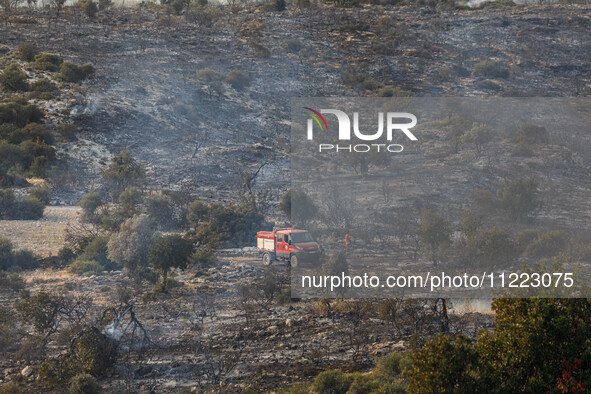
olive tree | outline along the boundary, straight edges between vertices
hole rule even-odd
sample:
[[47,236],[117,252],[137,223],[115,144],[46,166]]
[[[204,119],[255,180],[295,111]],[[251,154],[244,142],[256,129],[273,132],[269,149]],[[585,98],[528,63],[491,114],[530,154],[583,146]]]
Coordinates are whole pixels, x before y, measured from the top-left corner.
[[172,235],[164,235],[157,238],[149,248],[148,259],[154,270],[158,271],[162,277],[162,291],[166,291],[168,271],[172,268],[178,268],[185,269],[193,250],[192,242],[183,238],[180,235],[174,234]]
[[131,218],[122,223],[119,232],[112,235],[107,245],[108,251],[107,255],[110,260],[123,265],[131,273],[135,272],[147,265],[148,259],[148,251],[153,241],[154,236],[154,232],[152,223],[146,215],[139,215]]

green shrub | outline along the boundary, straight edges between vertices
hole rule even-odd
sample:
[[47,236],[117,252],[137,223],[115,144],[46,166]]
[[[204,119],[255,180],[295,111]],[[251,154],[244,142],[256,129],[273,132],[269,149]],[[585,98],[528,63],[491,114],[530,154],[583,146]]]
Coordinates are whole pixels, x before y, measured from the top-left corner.
[[103,197],[102,193],[98,192],[91,192],[84,195],[81,199],[79,204],[83,211],[82,213],[81,220],[85,222],[95,223],[99,218],[97,213],[97,209],[104,204]]
[[72,354],[76,359],[82,371],[95,375],[103,375],[108,369],[112,367],[116,359],[117,353],[117,348],[115,342],[103,334],[95,327],[89,327],[83,331],[73,343],[71,347]]
[[44,100],[48,100],[55,97],[58,90],[57,86],[52,82],[47,79],[43,78],[31,83],[29,90],[32,92],[28,95],[32,98],[39,98]]
[[510,212],[513,219],[523,219],[531,215],[540,205],[537,193],[537,183],[533,175],[529,177],[521,177],[512,181],[506,180],[504,182],[497,190],[497,198],[499,199],[501,206]]
[[164,230],[173,228],[177,226],[179,220],[175,220],[173,205],[169,199],[163,196],[150,197],[146,202],[147,215],[153,220],[157,227]]
[[37,220],[43,217],[43,212],[45,207],[43,203],[34,198],[28,197],[18,201],[13,205],[12,212],[8,216],[9,219],[16,220]]
[[96,15],[98,11],[98,7],[96,3],[94,1],[90,0],[86,0],[83,4],[83,9],[86,15],[91,19],[95,18]]
[[[94,68],[92,65],[88,64],[82,66],[78,66],[72,63],[68,62],[61,63],[60,71],[60,75],[63,80],[67,82],[77,83],[92,76],[94,73]],[[89,0],[86,3],[93,4],[95,3]]]
[[78,256],[79,260],[95,261],[104,269],[109,270],[121,268],[118,266],[108,258],[108,246],[109,236],[105,235],[100,235],[93,238],[82,250]]
[[235,90],[244,90],[249,86],[251,82],[251,78],[249,74],[242,72],[238,70],[231,70],[226,76],[225,81],[232,86]]
[[196,227],[195,238],[200,244],[215,248],[219,246],[226,245],[236,247],[250,244],[257,231],[270,226],[265,221],[263,215],[252,211],[246,208],[230,204],[225,205],[217,203],[213,203],[208,205],[203,217],[203,221]]
[[138,207],[142,202],[142,195],[137,187],[128,187],[120,194],[119,199],[120,204],[116,211],[116,215],[119,219],[123,220],[131,217],[138,213]]
[[81,370],[75,359],[69,353],[53,358],[48,358],[39,363],[38,375],[39,379],[46,389],[55,389],[61,387],[65,387],[72,378],[81,372]]
[[509,69],[504,63],[487,60],[483,60],[475,65],[473,74],[478,77],[493,78],[508,78],[510,74]]
[[19,269],[25,270],[36,269],[39,265],[39,261],[32,251],[25,249],[14,252],[13,261],[13,267],[17,267]]
[[113,157],[110,165],[103,173],[103,180],[111,192],[114,200],[118,199],[120,193],[127,188],[131,186],[138,186],[144,181],[145,175],[145,170],[131,155],[128,151],[122,151],[120,154]]
[[67,140],[71,141],[76,140],[76,137],[79,131],[77,127],[70,123],[65,123],[58,125],[56,128],[57,133]]
[[97,262],[93,260],[86,260],[78,258],[72,262],[68,268],[69,272],[81,275],[100,275],[103,271],[103,267]]
[[49,188],[45,186],[41,186],[33,188],[29,194],[30,197],[35,199],[46,205],[49,204],[51,192]]
[[27,197],[21,200],[17,200],[14,196],[14,193],[9,189],[0,189],[0,218],[7,220],[37,220],[43,216],[44,204],[35,198],[33,197]]
[[70,380],[69,389],[69,394],[98,394],[101,392],[101,388],[94,377],[89,374],[82,373],[75,376]]
[[98,0],[98,7],[99,11],[105,11],[109,9],[113,4],[112,0]]
[[4,104],[0,104],[0,124],[7,123],[13,124],[19,127],[23,127],[29,123],[39,123],[42,119],[44,115],[43,111],[34,104],[29,104],[25,98],[21,97],[17,97],[10,102]]
[[339,370],[329,370],[320,373],[314,381],[311,387],[314,392],[321,393],[342,394],[346,394],[354,380],[352,374],[347,374]]
[[25,61],[29,62],[33,61],[35,57],[39,52],[39,51],[36,44],[32,43],[26,43],[20,45],[19,44],[17,57],[22,60]]
[[221,74],[210,68],[206,68],[199,71],[198,70],[197,77],[198,79],[205,82],[210,82],[219,81],[223,79],[223,77]]
[[39,70],[53,72],[57,72],[59,68],[63,61],[59,55],[47,53],[41,53],[36,55],[33,63],[33,67]]
[[26,91],[29,89],[29,85],[27,81],[27,76],[20,68],[16,63],[12,63],[0,75],[0,84],[4,90],[9,91]]
[[568,245],[568,235],[562,231],[552,231],[540,235],[535,239],[534,239],[526,246],[525,253],[526,256],[536,258],[547,258],[555,256],[566,249]]
[[[30,123],[20,129],[16,129],[7,136],[7,141],[13,144],[20,144],[25,141],[29,141],[34,143],[28,148],[33,150],[40,149],[44,149],[45,145],[49,145],[53,143],[53,136],[50,131],[40,124],[34,123]],[[39,153],[45,154],[45,151]]]
[[399,88],[391,87],[385,87],[379,90],[377,95],[380,97],[410,97],[413,95],[412,92],[404,90]]
[[[23,279],[16,273],[8,273],[0,271],[0,289],[4,290],[5,289],[14,291],[18,291],[25,288],[25,283]],[[2,333],[1,329],[0,333]]]
[[474,372],[477,367],[477,357],[468,337],[459,334],[455,339],[442,335],[438,335],[435,339],[428,341],[421,350],[412,354],[412,366],[406,373],[409,378],[408,393],[432,393],[455,392],[454,388],[461,388],[462,392],[476,392],[478,388],[478,382]]
[[362,73],[348,72],[343,75],[342,79],[344,84],[352,88],[357,90],[361,90],[376,91],[382,87],[382,84],[366,73]]
[[208,268],[216,265],[217,261],[215,254],[211,250],[204,248],[199,248],[191,255],[190,260],[190,264],[194,265],[200,268]]
[[517,257],[519,252],[517,243],[513,239],[513,235],[509,228],[499,228],[493,227],[486,229],[481,229],[469,237],[466,242],[464,251],[464,259],[467,264],[488,268],[496,268],[510,265]]

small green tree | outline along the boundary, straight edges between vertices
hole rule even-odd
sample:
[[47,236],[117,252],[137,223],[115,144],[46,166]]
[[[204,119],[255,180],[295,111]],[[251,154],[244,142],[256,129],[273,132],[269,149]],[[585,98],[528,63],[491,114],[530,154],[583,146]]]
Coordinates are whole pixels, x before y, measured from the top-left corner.
[[279,210],[286,215],[287,218],[298,225],[305,225],[310,220],[314,219],[318,213],[318,209],[312,199],[301,189],[290,189],[285,192],[280,201],[279,206]]
[[146,203],[147,213],[159,229],[168,230],[175,227],[176,224],[173,205],[170,199],[164,196],[155,196],[148,199]]
[[535,178],[532,174],[531,176],[518,178],[512,181],[506,180],[497,190],[497,196],[503,208],[510,212],[512,218],[522,220],[528,217],[538,208],[540,204],[537,193],[537,183]]
[[171,268],[178,268],[182,269],[186,268],[193,250],[193,246],[191,242],[183,238],[179,235],[165,235],[157,238],[151,246],[149,250],[148,259],[152,265],[154,270],[158,271],[162,277],[162,291],[166,291],[168,273]]
[[507,267],[516,259],[519,254],[519,249],[517,244],[513,239],[513,235],[510,229],[493,227],[486,229],[482,229],[467,238],[464,257],[465,261],[473,265],[488,268]]
[[27,43],[19,45],[18,50],[18,58],[24,61],[30,62],[34,60],[35,57],[39,52],[37,45],[33,43]]
[[108,168],[103,173],[103,178],[107,187],[111,190],[114,201],[118,199],[120,193],[128,187],[133,186],[139,187],[145,178],[145,170],[131,155],[128,151],[122,151],[120,154],[113,157],[112,161]]
[[203,222],[207,220],[207,216],[208,210],[207,204],[206,204],[199,200],[194,200],[189,207],[187,214],[187,219],[191,228],[195,229]]
[[429,210],[423,210],[421,213],[421,223],[420,227],[417,231],[420,240],[427,252],[434,265],[437,266],[440,254],[444,248],[450,244],[452,231],[450,224],[444,217],[436,214]]
[[23,322],[32,325],[37,332],[47,337],[58,330],[59,322],[59,316],[63,313],[64,301],[62,297],[41,291],[32,296],[21,301],[17,305],[17,309]]
[[467,143],[472,144],[478,155],[481,155],[485,150],[487,144],[491,141],[493,136],[492,131],[488,126],[479,123],[475,123],[470,129],[466,131],[461,140]]
[[90,0],[86,0],[83,5],[83,8],[85,13],[90,19],[94,19],[95,18],[98,11],[98,7],[96,3],[94,1]]
[[104,204],[102,194],[99,192],[91,192],[84,195],[80,201],[79,204],[83,211],[81,219],[85,222],[96,223],[99,218],[97,211],[98,208]]
[[[481,375],[486,387],[496,387],[498,392],[524,392],[529,393],[552,392],[584,392],[591,384],[591,308],[591,302],[587,299],[559,299],[543,298],[513,299],[504,298],[493,300],[492,309],[495,313],[495,330],[491,333],[484,331],[478,339],[477,348],[481,362]],[[569,391],[568,387],[572,384],[573,389],[578,386],[578,390]],[[557,390],[562,386],[564,390]]]
[[0,85],[7,91],[26,91],[29,89],[29,85],[27,81],[27,76],[20,68],[17,63],[12,63],[0,75]]
[[107,245],[108,252],[107,257],[112,261],[124,265],[130,274],[137,274],[147,265],[148,259],[148,251],[153,242],[154,234],[153,224],[149,218],[145,215],[139,215],[129,219],[121,224],[119,232],[111,236]]
[[469,338],[460,334],[453,339],[446,335],[438,334],[436,338],[426,343],[422,349],[412,354],[412,367],[405,372],[409,379],[408,393],[431,393],[435,394],[444,393],[472,393],[478,391],[477,369],[478,365],[477,355],[472,346]]
[[120,204],[117,211],[118,216],[122,218],[129,218],[133,216],[138,213],[138,206],[142,201],[142,195],[137,187],[128,187],[120,194],[119,199]]

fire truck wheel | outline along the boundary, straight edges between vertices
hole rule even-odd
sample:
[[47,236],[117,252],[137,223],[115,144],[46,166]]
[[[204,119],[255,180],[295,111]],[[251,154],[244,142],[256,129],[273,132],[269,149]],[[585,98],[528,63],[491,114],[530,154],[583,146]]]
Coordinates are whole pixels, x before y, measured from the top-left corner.
[[290,258],[290,266],[294,268],[298,266],[298,259],[296,255],[292,255]]
[[262,261],[264,265],[270,265],[271,263],[271,258],[269,253],[265,253],[262,258]]

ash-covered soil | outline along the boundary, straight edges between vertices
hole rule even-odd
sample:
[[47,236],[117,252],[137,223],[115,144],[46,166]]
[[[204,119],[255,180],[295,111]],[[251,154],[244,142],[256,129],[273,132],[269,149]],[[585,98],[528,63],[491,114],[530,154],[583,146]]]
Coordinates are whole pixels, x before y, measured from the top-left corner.
[[[222,392],[237,392],[250,388],[262,393],[288,388],[295,383],[310,381],[321,371],[332,368],[355,370],[370,368],[375,360],[392,352],[406,350],[415,333],[420,337],[439,330],[439,321],[425,311],[422,302],[410,303],[400,312],[401,319],[395,324],[386,321],[377,314],[378,300],[332,302],[328,310],[324,300],[282,301],[279,292],[269,304],[263,299],[244,295],[243,286],[256,293],[265,275],[265,267],[251,250],[244,249],[219,252],[219,266],[206,270],[188,270],[171,274],[179,285],[166,294],[155,294],[133,284],[123,272],[112,272],[104,276],[81,277],[62,270],[43,269],[25,273],[26,289],[32,293],[44,291],[76,297],[92,295],[92,306],[87,315],[90,320],[98,318],[105,309],[124,300],[133,305],[133,310],[150,338],[149,346],[122,357],[100,382],[106,392],[179,392],[220,384],[205,373],[205,369],[226,364],[233,367],[226,373],[220,374]],[[493,324],[493,315],[479,312],[478,305],[457,301],[450,313],[450,331],[475,336],[482,329],[490,329]],[[6,382],[16,379],[27,363],[4,360],[0,365],[5,375],[0,380]],[[285,282],[287,273],[285,266],[274,264],[276,275]],[[10,292],[1,292],[0,305],[9,306],[12,302]],[[49,345],[50,350],[58,344],[52,341]]]
[[[83,191],[93,187],[112,154],[127,148],[149,168],[149,180],[154,187],[184,188],[203,194],[208,190],[220,198],[232,198],[231,190],[239,184],[238,170],[269,161],[258,180],[268,188],[283,188],[288,184],[289,108],[291,98],[308,96],[373,95],[377,92],[345,84],[342,76],[350,72],[367,74],[384,86],[398,88],[420,95],[588,96],[591,91],[590,6],[534,5],[496,9],[460,10],[443,8],[366,6],[350,9],[330,7],[268,11],[262,6],[211,8],[206,11],[186,11],[182,17],[148,9],[115,10],[100,14],[94,22],[72,8],[59,17],[32,10],[36,23],[0,25],[0,43],[14,47],[23,42],[36,42],[43,51],[58,53],[77,63],[92,62],[97,68],[98,79],[81,88],[74,86],[51,104],[53,120],[58,123],[70,115],[83,130],[77,143],[65,144],[60,152],[66,160],[75,185],[54,181],[56,189],[65,189],[61,201],[75,202]],[[207,82],[198,72],[208,68],[223,76],[235,69],[251,76],[251,85],[239,90],[224,82]],[[475,64],[484,59],[504,62],[510,69],[510,77],[486,79],[471,75]],[[65,177],[62,171],[54,177]]]

